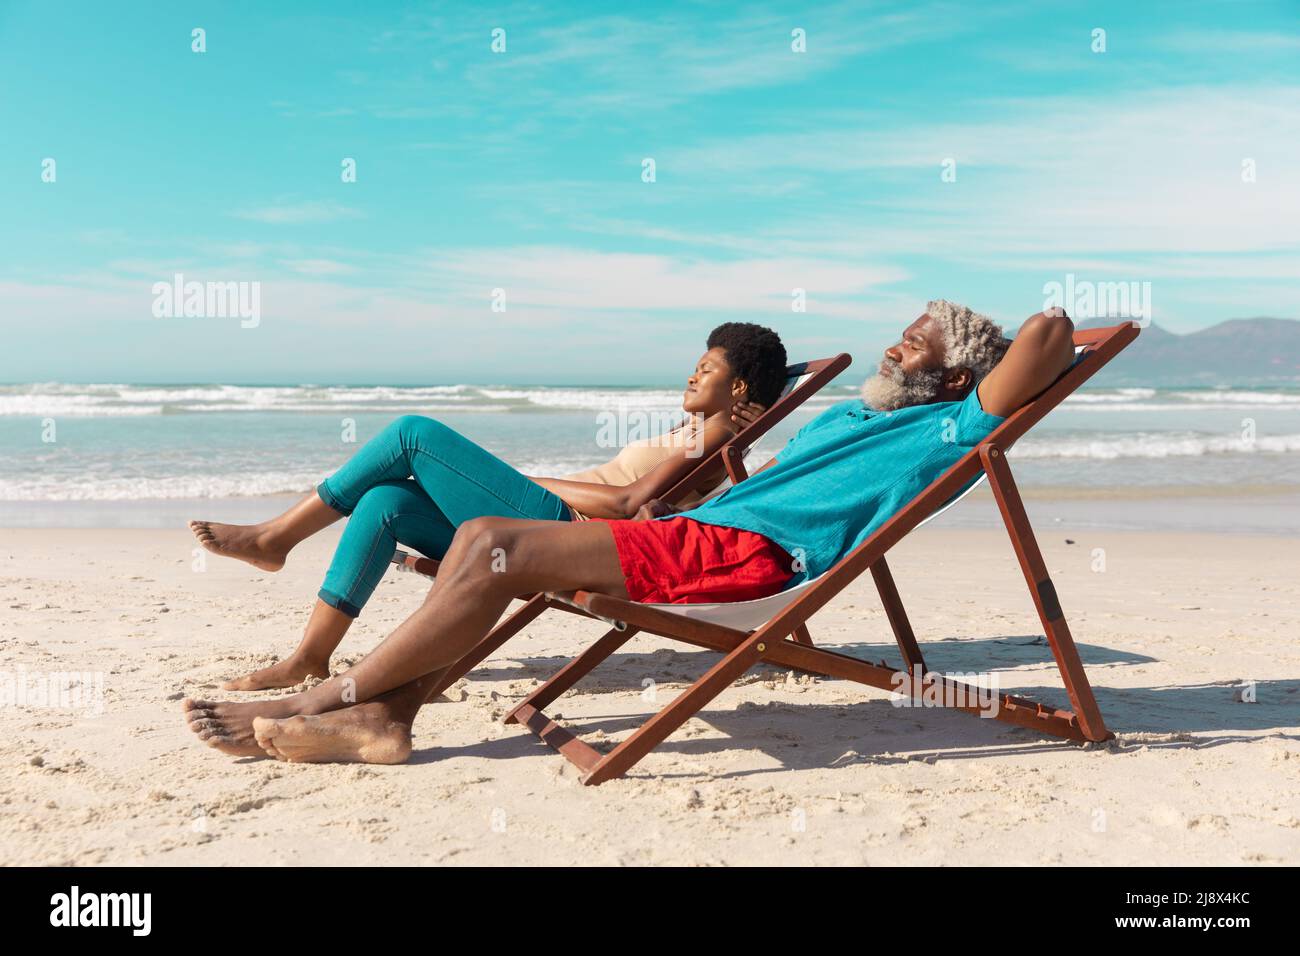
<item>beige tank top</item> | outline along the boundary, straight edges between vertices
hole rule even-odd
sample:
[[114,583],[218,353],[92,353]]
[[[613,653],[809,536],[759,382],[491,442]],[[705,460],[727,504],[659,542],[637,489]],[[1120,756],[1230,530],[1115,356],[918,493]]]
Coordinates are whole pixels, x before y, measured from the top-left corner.
[[[563,477],[568,480],[615,486],[628,485],[648,474],[691,441],[698,433],[702,424],[697,416],[692,416],[687,422],[673,430],[651,438],[632,441],[623,447],[613,459],[590,469]],[[684,510],[694,506],[707,496],[691,492],[677,505]],[[569,506],[576,520],[588,520],[586,516]]]

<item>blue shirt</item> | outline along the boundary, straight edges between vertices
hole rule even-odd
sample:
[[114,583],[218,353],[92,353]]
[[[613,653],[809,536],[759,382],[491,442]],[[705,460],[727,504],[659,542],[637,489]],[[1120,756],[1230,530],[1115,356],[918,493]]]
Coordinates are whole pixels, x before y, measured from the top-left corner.
[[747,530],[767,537],[795,558],[795,573],[787,587],[823,574],[992,432],[1005,419],[984,412],[975,387],[963,401],[926,404],[880,413],[856,398],[833,405],[803,427],[777,456],[777,463],[682,516],[704,523]]

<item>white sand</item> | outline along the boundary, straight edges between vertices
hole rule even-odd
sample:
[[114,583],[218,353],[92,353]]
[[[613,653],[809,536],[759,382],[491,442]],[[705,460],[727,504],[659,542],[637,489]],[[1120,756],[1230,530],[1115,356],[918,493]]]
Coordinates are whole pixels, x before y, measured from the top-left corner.
[[[1040,535],[1059,593],[1116,743],[1093,750],[960,713],[895,708],[885,693],[850,683],[752,672],[623,779],[593,788],[579,786],[575,768],[500,715],[603,629],[568,615],[547,615],[456,690],[419,716],[412,762],[397,767],[305,766],[228,758],[194,741],[178,710],[184,695],[221,696],[217,683],[289,650],[297,640],[334,541],[328,533],[302,547],[278,576],[212,557],[195,573],[187,531],[0,530],[0,672],[104,671],[103,713],[90,716],[51,707],[0,706],[0,860],[35,864],[497,864],[1300,863],[1300,593],[1296,540],[1290,538],[1062,530]],[[995,672],[1004,688],[1066,704],[1048,647],[1030,642],[1041,631],[1004,533],[927,528],[893,553],[893,570],[932,668]],[[641,697],[644,679],[657,682],[659,706],[717,657],[641,636],[552,708],[593,742],[618,738],[655,705]],[[863,579],[813,622],[813,639],[896,663],[898,656],[870,582]],[[345,659],[370,649],[421,600],[427,581],[390,573],[339,653]],[[1233,684],[1254,680],[1258,703],[1235,702]],[[1105,548],[1106,572],[1092,571],[1094,548]]]

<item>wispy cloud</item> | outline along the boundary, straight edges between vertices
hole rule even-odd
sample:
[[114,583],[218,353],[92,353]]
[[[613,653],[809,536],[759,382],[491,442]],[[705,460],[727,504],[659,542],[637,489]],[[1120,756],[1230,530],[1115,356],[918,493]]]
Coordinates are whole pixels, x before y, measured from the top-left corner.
[[[350,71],[348,81],[363,109],[376,118],[394,120],[482,116],[508,96],[512,109],[530,115],[577,117],[594,113],[665,112],[690,101],[810,81],[852,60],[915,44],[939,41],[970,30],[972,23],[955,4],[940,2],[918,4],[892,1],[868,5],[842,1],[798,10],[763,4],[732,11],[664,9],[564,17],[531,5],[517,4],[497,9],[489,16],[458,17],[444,12],[403,14],[399,27],[387,27],[370,35],[367,49],[404,65],[397,76]],[[507,52],[491,55],[492,28],[506,30]],[[792,30],[804,30],[807,52],[792,52]],[[458,80],[456,97],[443,95],[451,77]]]
[[303,200],[294,202],[283,202],[261,206],[244,208],[231,213],[236,218],[276,225],[288,225],[307,224],[359,218],[364,214],[359,210],[330,200]]
[[439,254],[428,262],[424,278],[432,287],[450,292],[461,300],[487,301],[493,288],[505,289],[509,300],[523,307],[538,307],[591,313],[623,310],[654,311],[747,312],[757,314],[790,314],[794,289],[804,289],[809,313],[852,317],[861,313],[853,301],[909,277],[907,272],[899,267],[805,259],[752,258],[727,261],[688,259],[660,255],[603,253],[571,248],[527,247],[511,249],[466,250]]
[[1218,53],[1255,56],[1300,51],[1300,31],[1278,32],[1239,30],[1196,30],[1180,29],[1155,38],[1154,45],[1161,49],[1206,55]]
[[[471,82],[490,88],[509,83],[519,95],[549,101],[548,109],[560,111],[645,109],[659,112],[689,100],[749,90],[803,83],[854,58],[916,43],[936,41],[961,32],[966,26],[947,4],[881,3],[865,9],[861,3],[836,3],[798,11],[751,7],[706,24],[686,24],[670,10],[657,17],[607,15],[542,27],[521,37],[515,53],[474,63],[465,74]],[[555,98],[537,78],[558,75],[580,80],[578,93]],[[792,52],[792,31],[797,28],[805,32],[806,53]]]
[[345,275],[354,273],[356,269],[351,265],[333,260],[325,259],[302,259],[284,261],[283,265],[291,271],[299,274],[323,276],[328,275]]
[[[817,174],[823,183],[843,184],[847,176],[877,171],[898,187],[890,199],[846,208],[836,229],[823,220],[815,227],[837,247],[849,236],[860,237],[867,249],[939,250],[973,246],[1002,253],[1049,249],[1079,253],[1113,251],[1241,252],[1295,249],[1300,241],[1290,218],[1269,211],[1300,208],[1300,181],[1289,173],[1293,158],[1300,154],[1300,87],[1256,87],[1151,89],[1101,100],[1083,95],[982,103],[983,120],[878,128],[866,116],[857,124],[822,125],[796,138],[779,131],[681,149],[674,158],[680,174],[701,181],[778,178],[791,170]],[[941,163],[956,160],[956,182],[941,181]],[[1243,163],[1253,162],[1255,182],[1243,181]],[[807,233],[806,223],[794,218],[792,231]]]

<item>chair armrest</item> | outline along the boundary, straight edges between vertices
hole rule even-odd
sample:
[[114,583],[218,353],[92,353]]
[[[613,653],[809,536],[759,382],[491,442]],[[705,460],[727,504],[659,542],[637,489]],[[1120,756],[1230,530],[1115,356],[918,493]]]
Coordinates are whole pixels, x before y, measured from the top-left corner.
[[735,444],[726,446],[724,453],[724,465],[727,473],[733,485],[738,484],[749,476],[744,464],[744,451]]

